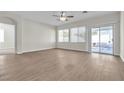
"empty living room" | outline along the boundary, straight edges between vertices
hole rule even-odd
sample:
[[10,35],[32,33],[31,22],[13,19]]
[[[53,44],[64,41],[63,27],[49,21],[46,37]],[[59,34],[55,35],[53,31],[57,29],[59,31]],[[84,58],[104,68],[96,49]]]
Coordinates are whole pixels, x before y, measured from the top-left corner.
[[123,81],[124,79],[124,12],[114,11],[1,11],[0,14],[0,81]]

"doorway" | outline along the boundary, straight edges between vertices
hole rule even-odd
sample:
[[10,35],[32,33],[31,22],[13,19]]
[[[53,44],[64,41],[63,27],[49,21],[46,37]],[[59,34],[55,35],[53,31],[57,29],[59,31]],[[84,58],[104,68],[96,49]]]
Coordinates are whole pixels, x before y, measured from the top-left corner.
[[6,54],[15,53],[15,25],[10,24],[0,23],[0,54]]
[[100,27],[92,28],[91,31],[91,51],[93,52],[100,53],[111,54],[112,56],[113,52],[113,26],[106,26],[104,27]]

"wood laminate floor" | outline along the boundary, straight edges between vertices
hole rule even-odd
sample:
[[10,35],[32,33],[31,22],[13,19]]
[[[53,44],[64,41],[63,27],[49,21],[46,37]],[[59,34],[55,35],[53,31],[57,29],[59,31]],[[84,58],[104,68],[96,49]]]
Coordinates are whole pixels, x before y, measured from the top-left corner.
[[4,80],[5,81],[7,80],[12,81],[10,80],[19,81],[25,81],[27,80],[32,81],[36,80],[37,81],[49,81],[47,80],[54,81],[64,81],[66,80],[71,81],[75,81],[79,80],[83,81],[88,80],[93,81],[93,80],[97,81],[108,80],[112,81],[117,80],[124,80],[124,64],[119,57],[115,57],[110,55],[98,54],[96,54],[92,53],[92,54],[84,52],[71,51],[58,49],[49,49],[51,50],[46,50],[37,52],[27,53],[19,55],[0,55],[0,80]]

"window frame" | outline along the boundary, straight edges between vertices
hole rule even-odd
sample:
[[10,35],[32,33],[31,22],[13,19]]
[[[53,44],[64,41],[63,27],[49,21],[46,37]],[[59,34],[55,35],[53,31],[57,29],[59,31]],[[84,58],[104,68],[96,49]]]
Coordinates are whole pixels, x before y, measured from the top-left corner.
[[[57,42],[60,43],[66,43],[70,42],[70,31],[71,30],[67,29],[61,29],[57,31]],[[68,41],[64,41],[64,35],[63,37],[63,41],[61,41],[63,42],[59,41],[59,31],[63,31],[64,32],[66,30],[68,31]]]
[[[70,28],[70,43],[82,43],[86,42],[86,26],[79,26],[81,27],[76,27]],[[85,34],[84,41],[80,42],[82,41],[79,41],[79,36],[77,36],[77,42],[72,42],[71,39],[71,29],[77,29],[78,35],[79,33],[79,28],[84,28],[85,30]]]
[[[3,34],[3,38],[0,40],[0,43],[3,43],[5,41],[5,36],[4,36],[5,33],[4,33],[4,29],[0,29],[1,31],[3,31],[3,33],[2,34]],[[2,36],[2,35],[1,35]]]
[[[86,26],[78,26],[80,27],[75,27],[62,29],[58,29],[57,32],[57,43],[85,43],[86,41],[86,37],[87,33],[86,35],[87,31],[86,33],[87,29]],[[79,33],[79,28],[84,28],[85,30],[85,34],[84,41],[80,42],[82,41],[79,42],[79,37],[77,37],[77,42],[72,42],[71,39],[71,29],[74,29],[72,28],[77,28],[78,30],[78,35]],[[62,30],[68,30],[68,41],[66,42],[62,41],[64,42],[60,42],[59,39],[59,31],[61,31]]]

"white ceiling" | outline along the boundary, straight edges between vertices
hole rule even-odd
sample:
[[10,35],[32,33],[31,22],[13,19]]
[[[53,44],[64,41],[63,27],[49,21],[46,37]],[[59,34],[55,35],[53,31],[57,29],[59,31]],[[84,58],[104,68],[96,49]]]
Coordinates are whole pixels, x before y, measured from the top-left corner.
[[75,17],[68,20],[70,21],[64,22],[62,22],[58,21],[56,17],[55,17],[51,15],[58,14],[61,12],[59,11],[32,11],[28,12],[30,11],[26,11],[24,12],[10,12],[12,13],[20,15],[25,18],[28,19],[32,20],[33,21],[37,21],[38,22],[47,24],[55,26],[59,26],[63,24],[77,21],[93,17],[100,16],[108,14],[117,13],[113,11],[96,11],[98,12],[94,11],[88,11],[88,13],[84,14],[83,15],[82,11],[66,11],[66,15],[72,15]]

